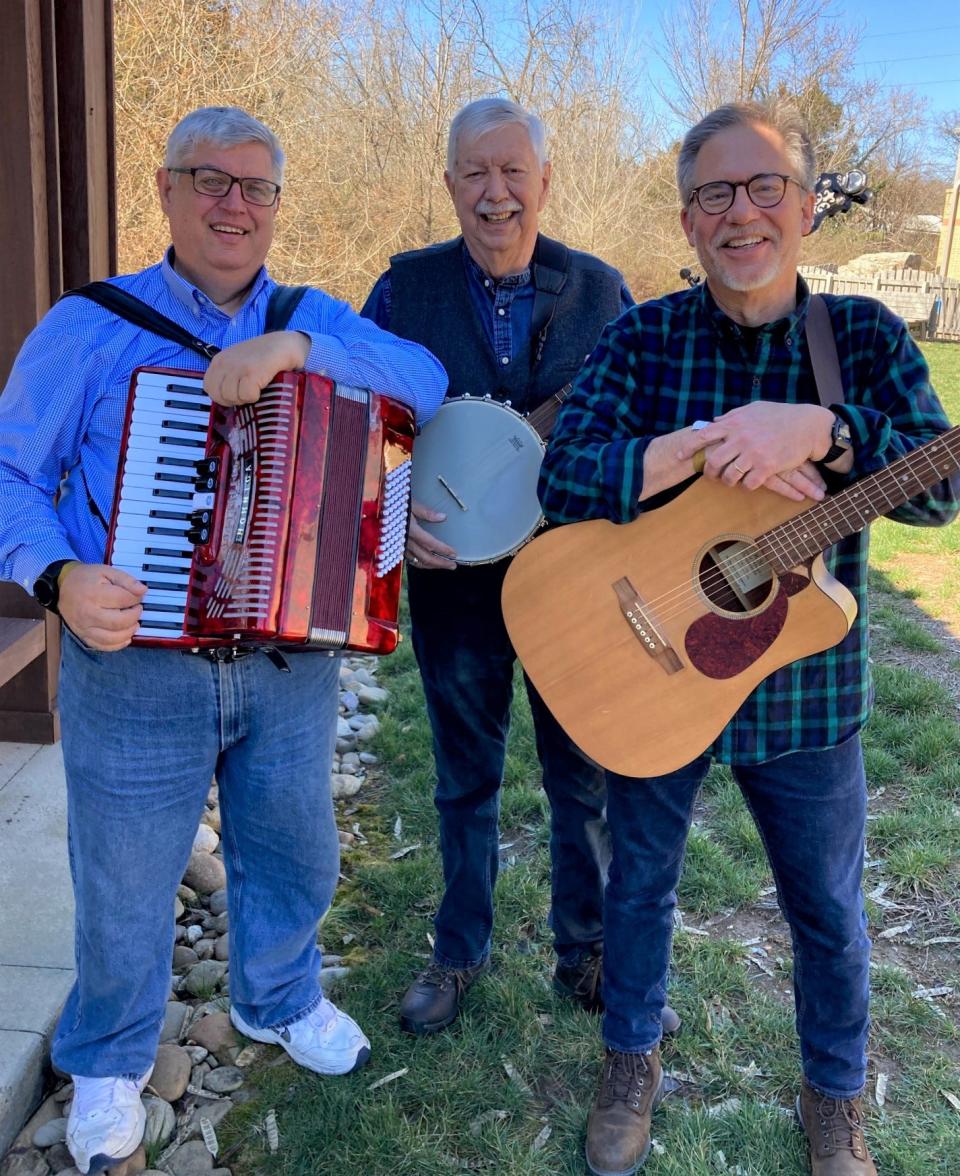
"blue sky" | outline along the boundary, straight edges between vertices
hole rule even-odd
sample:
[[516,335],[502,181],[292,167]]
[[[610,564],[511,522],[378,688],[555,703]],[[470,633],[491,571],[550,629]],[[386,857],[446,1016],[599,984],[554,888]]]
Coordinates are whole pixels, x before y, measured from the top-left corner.
[[[928,0],[912,5],[900,0],[868,0],[865,4],[834,1],[831,19],[852,30],[860,30],[860,44],[856,59],[856,76],[886,87],[907,86],[927,100],[931,120],[946,114],[960,113],[960,0]],[[609,14],[622,25],[626,41],[657,45],[662,42],[660,27],[662,14],[677,11],[683,0],[585,0],[595,15]],[[953,170],[954,149],[932,133],[926,143],[930,159],[945,169]],[[645,53],[648,65],[655,78],[665,67]],[[720,1],[721,11],[734,5]]]
[[863,18],[864,31],[858,58],[858,67],[862,75],[889,85],[897,84],[910,87],[929,100],[931,112],[960,112],[960,4],[955,0],[928,0],[914,8],[900,0],[869,0],[869,15]]
[[[838,0],[833,7],[833,19],[853,29],[862,29],[857,65],[860,75],[887,85],[906,85],[930,100],[931,112],[960,111],[960,3],[956,0],[925,0],[914,7],[903,0],[867,0],[867,4],[844,4]],[[594,0],[591,6],[596,13],[611,11],[636,35],[656,42],[660,40],[659,29],[661,14],[676,10],[679,0]]]

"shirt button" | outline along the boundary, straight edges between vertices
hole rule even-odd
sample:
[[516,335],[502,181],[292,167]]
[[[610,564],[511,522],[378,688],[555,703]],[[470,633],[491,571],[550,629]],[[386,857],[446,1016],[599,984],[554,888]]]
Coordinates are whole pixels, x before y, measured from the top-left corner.
[[501,307],[502,308],[498,308],[497,312],[500,316],[504,316],[505,314],[505,309]]
[[759,388],[761,384],[760,378],[755,376],[752,381],[752,386],[755,388]]
[[793,343],[792,336],[786,335],[785,342],[787,347],[792,347]]
[[489,288],[491,284],[490,280],[485,278],[484,282],[484,286],[485,288]]
[[500,361],[502,365],[507,365],[510,361],[509,356],[502,356]]

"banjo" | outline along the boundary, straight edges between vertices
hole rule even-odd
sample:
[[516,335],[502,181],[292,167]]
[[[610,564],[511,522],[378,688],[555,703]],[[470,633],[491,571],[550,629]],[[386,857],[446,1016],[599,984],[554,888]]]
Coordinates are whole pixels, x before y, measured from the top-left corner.
[[487,397],[462,396],[445,401],[415,441],[411,478],[411,498],[433,510],[446,513],[445,521],[437,523],[419,520],[424,529],[455,549],[457,562],[466,565],[490,563],[513,554],[533,537],[544,523],[536,491],[538,476],[546,442],[559,409],[573,385],[567,384],[525,417],[506,403]]

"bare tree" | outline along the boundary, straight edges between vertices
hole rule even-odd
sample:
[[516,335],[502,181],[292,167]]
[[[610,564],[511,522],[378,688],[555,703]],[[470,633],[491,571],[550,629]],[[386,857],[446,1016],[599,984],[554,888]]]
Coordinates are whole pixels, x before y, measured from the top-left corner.
[[[505,94],[540,113],[547,125],[554,178],[543,229],[618,266],[639,298],[678,286],[678,270],[691,259],[679,226],[673,173],[676,151],[653,112],[642,48],[597,5],[583,0],[427,0],[415,6],[391,0],[115,0],[118,193],[121,264],[128,270],[156,260],[168,240],[153,182],[170,126],[189,109],[206,104],[241,105],[278,130],[288,159],[271,267],[280,280],[318,284],[358,305],[393,253],[442,240],[458,231],[443,179],[447,130],[453,114],[467,99]],[[861,252],[861,238],[900,240],[928,194],[914,147],[923,107],[913,92],[896,93],[853,82],[852,57],[857,33],[830,19],[829,0],[693,0],[666,24],[660,51],[675,81],[660,109],[686,124],[730,98],[787,94],[800,104],[815,130],[821,167],[835,171],[865,164],[878,194],[873,212],[853,214],[846,225],[817,235],[808,248],[836,254]]]

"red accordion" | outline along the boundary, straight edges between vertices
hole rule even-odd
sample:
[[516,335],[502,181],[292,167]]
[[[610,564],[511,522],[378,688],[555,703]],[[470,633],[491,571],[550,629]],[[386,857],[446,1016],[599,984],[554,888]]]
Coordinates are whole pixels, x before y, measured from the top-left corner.
[[306,373],[280,372],[255,403],[228,409],[213,404],[202,390],[203,373],[139,367],[131,380],[106,560],[147,584],[141,622],[132,644],[197,648],[239,644],[387,653],[396,648],[398,607],[409,506],[410,460],[415,429],[412,411],[391,398]]

